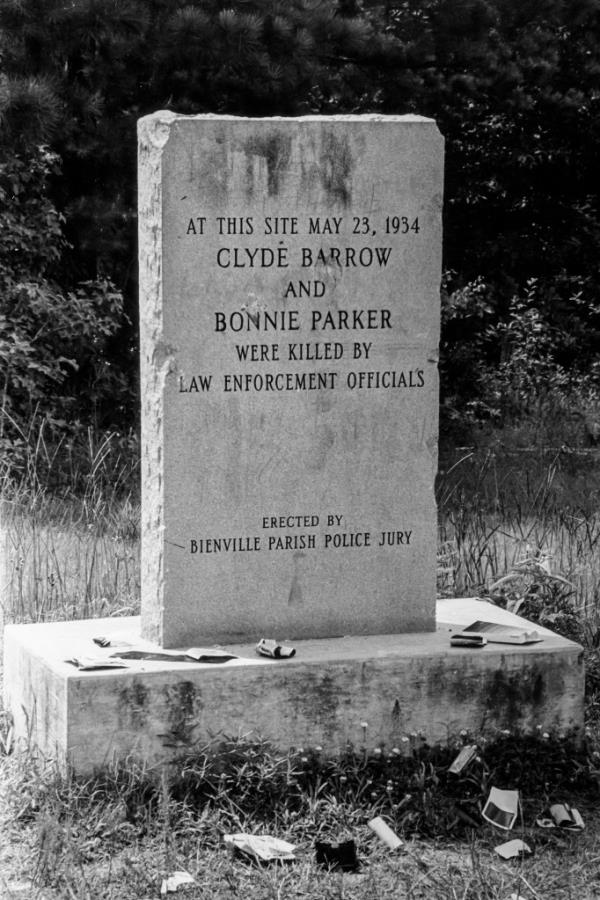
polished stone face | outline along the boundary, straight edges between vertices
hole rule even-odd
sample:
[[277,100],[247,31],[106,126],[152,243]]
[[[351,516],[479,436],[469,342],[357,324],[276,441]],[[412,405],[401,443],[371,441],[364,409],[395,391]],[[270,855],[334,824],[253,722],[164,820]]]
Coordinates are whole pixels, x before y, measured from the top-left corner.
[[434,122],[417,117],[337,117],[257,120],[157,113],[140,121],[140,310],[142,345],[142,484],[143,488],[142,611],[144,635],[166,646],[191,646],[201,642],[427,631],[435,627],[436,517],[433,490],[437,456],[439,298],[443,146]]

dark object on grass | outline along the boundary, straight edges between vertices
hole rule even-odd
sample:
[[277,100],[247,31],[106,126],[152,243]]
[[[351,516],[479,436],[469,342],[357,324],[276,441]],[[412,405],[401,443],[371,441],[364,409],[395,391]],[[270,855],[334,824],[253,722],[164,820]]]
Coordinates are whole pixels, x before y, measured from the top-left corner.
[[349,840],[337,843],[333,843],[317,841],[315,845],[317,864],[326,867],[333,871],[355,872],[359,869],[360,864],[356,854],[356,848],[354,840],[350,839]]

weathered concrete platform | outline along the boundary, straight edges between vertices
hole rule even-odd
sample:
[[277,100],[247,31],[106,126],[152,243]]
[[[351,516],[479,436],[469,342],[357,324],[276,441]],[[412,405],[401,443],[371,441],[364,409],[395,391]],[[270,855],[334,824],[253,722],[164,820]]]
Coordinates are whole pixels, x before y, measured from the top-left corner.
[[5,705],[14,717],[16,737],[32,741],[44,754],[69,761],[78,772],[87,773],[115,759],[132,756],[153,764],[175,757],[192,745],[220,735],[255,734],[272,738],[280,747],[320,745],[333,753],[349,740],[360,745],[365,737],[361,722],[368,722],[368,745],[394,745],[410,732],[422,732],[429,741],[445,740],[463,728],[475,735],[489,734],[500,728],[581,729],[583,722],[584,667],[581,647],[542,628],[543,641],[529,645],[490,644],[480,649],[451,648],[448,634],[480,619],[523,625],[525,621],[481,600],[442,600],[437,603],[437,632],[296,641],[296,657],[278,662],[256,656],[253,644],[228,647],[241,658],[220,665],[131,661],[128,669],[81,671],[64,661],[72,656],[115,652],[110,648],[100,651],[91,638],[103,635],[158,649],[140,639],[139,618],[94,620],[8,626],[5,631]]

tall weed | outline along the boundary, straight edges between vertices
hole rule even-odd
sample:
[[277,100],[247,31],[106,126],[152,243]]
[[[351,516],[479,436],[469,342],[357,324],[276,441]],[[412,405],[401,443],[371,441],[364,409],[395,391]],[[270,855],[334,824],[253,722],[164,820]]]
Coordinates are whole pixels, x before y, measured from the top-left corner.
[[6,549],[5,575],[6,588],[3,603],[4,621],[28,622],[134,614],[139,609],[139,500],[128,489],[134,482],[138,454],[124,455],[119,436],[86,433],[86,456],[79,452],[68,458],[69,448],[65,445],[61,468],[62,476],[60,488],[51,492],[43,482],[49,470],[55,469],[55,455],[62,452],[60,447],[50,450],[44,439],[44,427],[40,425],[36,442],[26,444],[30,449],[22,476],[17,482],[12,471],[5,470],[2,497],[2,525]]
[[521,614],[558,629],[561,624],[570,636],[595,642],[600,622],[600,464],[588,455],[580,456],[576,464],[570,451],[505,452],[498,446],[484,450],[474,449],[445,455],[438,480],[439,544],[438,589],[445,596],[477,595],[487,596]]

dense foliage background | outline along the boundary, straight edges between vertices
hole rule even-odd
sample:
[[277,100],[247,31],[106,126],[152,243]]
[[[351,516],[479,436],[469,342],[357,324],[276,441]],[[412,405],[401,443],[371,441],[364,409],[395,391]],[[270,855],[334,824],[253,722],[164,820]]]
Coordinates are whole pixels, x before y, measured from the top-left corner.
[[127,433],[137,414],[136,309],[136,118],[158,109],[255,115],[352,112],[417,113],[435,117],[447,141],[442,361],[442,432],[450,439],[469,437],[486,422],[519,423],[532,414],[545,421],[544,440],[552,440],[551,426],[566,418],[573,443],[599,439],[600,339],[598,161],[600,157],[600,1],[591,0],[413,0],[364,3],[340,0],[6,0],[0,5],[0,329],[1,392],[0,441],[18,470],[32,441],[41,439],[31,423],[43,422],[45,442],[74,441],[89,428]]

